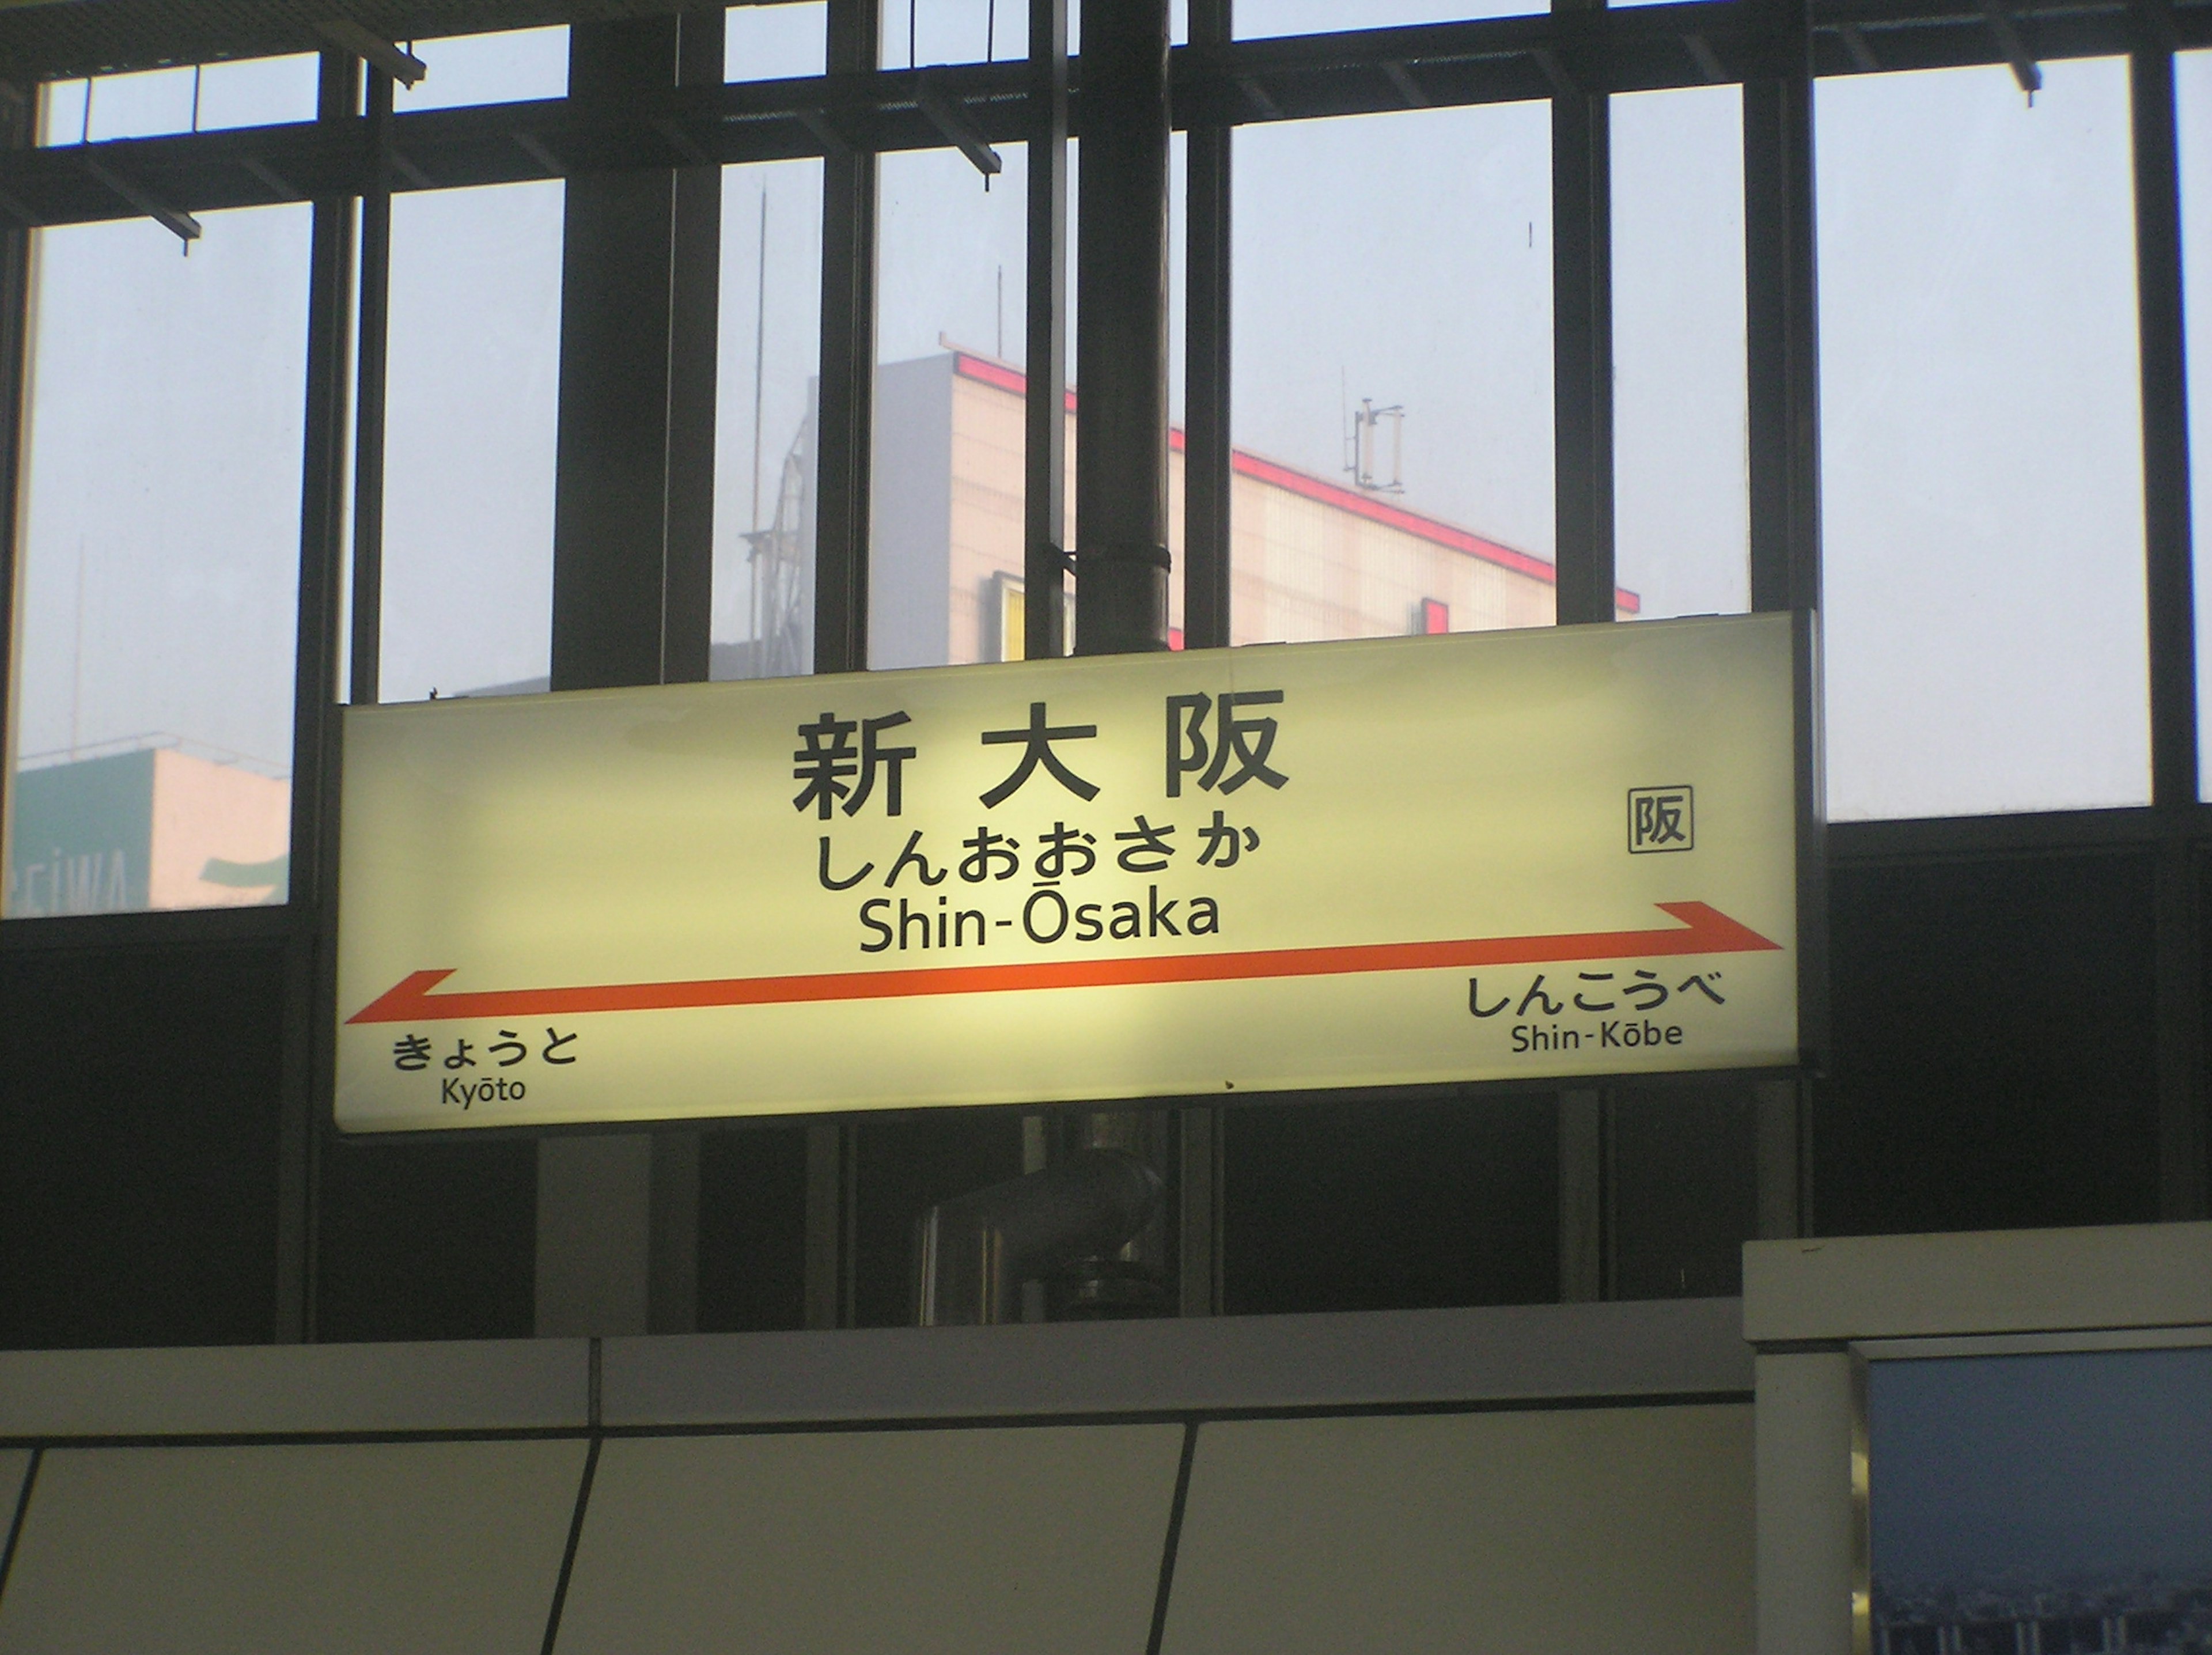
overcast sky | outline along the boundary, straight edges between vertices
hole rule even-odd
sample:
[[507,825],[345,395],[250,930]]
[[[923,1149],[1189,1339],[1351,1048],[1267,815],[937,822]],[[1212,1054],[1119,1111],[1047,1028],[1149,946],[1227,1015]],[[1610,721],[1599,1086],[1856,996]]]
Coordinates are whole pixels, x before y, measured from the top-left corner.
[[[2001,68],[1822,81],[1818,94],[1830,812],[1839,817],[2138,803],[2148,796],[2140,468],[2125,64],[2118,59],[2051,64],[2033,108]],[[166,730],[283,767],[288,753],[307,210],[287,207],[210,214],[191,253],[144,220],[43,234],[28,496],[20,751],[28,755]],[[1405,503],[1547,557],[1552,552],[1548,108],[1540,103],[1246,128],[1237,135],[1234,414],[1237,442],[1325,476],[1340,476],[1346,400],[1405,407]],[[401,196],[395,204],[384,694],[402,699],[542,674],[547,650],[562,189],[551,183]],[[1728,86],[1615,98],[1616,405],[1620,578],[1655,615],[1739,609],[1747,602],[1739,94]],[[726,170],[715,636],[744,633],[744,532],[753,526],[754,328],[763,324],[762,518],[803,416],[818,348],[819,165],[800,162]],[[1022,357],[1024,151],[989,189],[957,153],[889,156],[883,162],[881,356],[890,362],[958,344]],[[559,94],[566,80],[562,31],[421,45],[432,73],[403,107]],[[313,107],[310,63],[210,69],[199,87],[202,125],[303,118]],[[732,77],[817,72],[822,6],[740,9],[731,27]],[[100,82],[88,128],[94,137],[189,126],[191,75]],[[2191,246],[2212,234],[2212,79],[2199,53],[2181,70]],[[987,0],[915,0],[915,46],[921,62],[980,56]],[[1316,12],[1314,0],[1245,0],[1249,33],[1446,15],[1409,0]],[[81,90],[58,88],[49,113],[54,139],[86,131]],[[1021,7],[1005,0],[992,49],[1018,54]],[[886,11],[887,58],[905,61],[907,11]]]
[[2147,1570],[2212,1580],[2212,1348],[2096,1354],[1877,1361],[1869,1367],[1869,1446],[1872,1561],[1875,1588],[1971,1584],[2004,1577],[2055,1585],[2079,1574],[2130,1575]]

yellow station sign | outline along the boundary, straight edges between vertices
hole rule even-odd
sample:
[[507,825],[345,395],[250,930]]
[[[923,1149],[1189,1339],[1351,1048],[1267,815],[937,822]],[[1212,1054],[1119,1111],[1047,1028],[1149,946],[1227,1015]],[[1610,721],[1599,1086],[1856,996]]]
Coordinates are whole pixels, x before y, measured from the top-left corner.
[[1797,1060],[1796,848],[1790,618],[1751,616],[349,709],[344,724],[336,1119],[346,1130],[388,1131],[1268,1092],[1289,1089],[1790,1065]]

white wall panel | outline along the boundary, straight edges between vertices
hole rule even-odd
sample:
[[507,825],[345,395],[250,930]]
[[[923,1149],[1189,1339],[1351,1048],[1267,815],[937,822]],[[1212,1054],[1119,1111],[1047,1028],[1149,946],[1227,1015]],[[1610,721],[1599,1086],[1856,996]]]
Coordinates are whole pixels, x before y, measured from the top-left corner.
[[603,1449],[558,1640],[559,1655],[637,1655],[725,1649],[757,1655],[1050,1652],[1052,1655],[1144,1655],[1182,1436],[1180,1427],[1150,1425],[751,1435],[610,1440]]
[[516,1340],[0,1352],[0,1435],[32,1438],[411,1432],[582,1427],[588,1422],[589,1357],[585,1340]]
[[1748,1405],[1729,1404],[1213,1423],[1200,1428],[1166,1630],[1165,1655],[1337,1655],[1348,1651],[1483,1652],[1483,1655],[1748,1655],[1753,1627],[1753,1426]]
[[586,1451],[579,1441],[52,1450],[45,1455],[0,1611],[0,1652],[28,1655],[534,1655],[540,1646]]

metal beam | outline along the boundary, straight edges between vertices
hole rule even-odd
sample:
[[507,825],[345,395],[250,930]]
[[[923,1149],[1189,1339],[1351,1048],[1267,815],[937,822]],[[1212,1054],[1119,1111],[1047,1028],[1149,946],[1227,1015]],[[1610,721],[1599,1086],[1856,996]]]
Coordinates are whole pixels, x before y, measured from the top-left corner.
[[1380,66],[1407,108],[1430,107],[1432,100],[1419,82],[1407,64],[1395,58],[1384,58]]
[[2004,61],[2008,64],[2022,92],[2031,97],[2044,83],[2040,69],[2024,41],[2012,15],[2003,0],[1982,0],[1983,11]]
[[1553,316],[1557,620],[1563,624],[1612,621],[1615,613],[1609,94],[1566,90],[1552,99]]
[[78,162],[85,173],[138,212],[152,218],[186,243],[199,239],[203,232],[199,222],[191,214],[173,207],[126,179],[87,153],[77,157]]
[[[2130,75],[2133,140],[2154,812],[2179,826],[2199,816],[2199,719],[2190,453],[2179,143],[2172,57],[2161,48],[2134,53]],[[2207,1210],[2202,852],[2175,832],[2160,845],[2157,870],[2155,1067],[2159,1104],[2160,1216],[2171,1220],[2202,1218]]]
[[986,177],[1001,173],[1003,161],[975,125],[956,98],[947,95],[926,75],[917,78],[915,91],[915,104],[944,137],[955,147]]
[[372,69],[391,79],[412,88],[424,78],[428,68],[422,60],[348,18],[335,18],[316,24],[317,33],[331,45],[359,58]]
[[[276,1335],[287,1342],[312,1337],[315,1314],[318,1146],[334,1050],[324,1009],[336,1001],[332,952],[319,944],[335,935],[335,893],[326,876],[335,851],[339,642],[343,589],[355,216],[353,203],[335,194],[315,202],[311,234],[294,691],[288,910],[294,918],[285,937],[277,1171]],[[333,52],[320,58],[319,118],[334,124],[352,119],[359,94],[359,68],[351,58]]]
[[[1817,774],[1818,684],[1814,676],[1812,633],[1820,595],[1818,354],[1810,9],[1805,0],[1763,0],[1762,32],[1742,96],[1745,214],[1747,384],[1750,582],[1753,610],[1796,611],[1801,658],[1793,690],[1796,746],[1801,1044],[1809,1061],[1825,1061],[1827,1042],[1826,854]],[[1758,1106],[1762,1225],[1801,1233],[1811,1226],[1808,1083],[1800,1080],[1762,1092]],[[1785,1149],[1796,1157],[1795,1171],[1778,1160]]]
[[[1761,0],[1694,0],[1597,12],[1531,15],[1304,37],[1194,43],[1173,54],[1174,120],[1188,128],[1393,111],[1407,107],[1407,82],[1434,107],[1555,95],[1563,82],[1593,94],[1758,78],[1772,40]],[[594,172],[666,170],[676,131],[712,164],[943,147],[948,136],[915,101],[912,72],[878,70],[872,61],[818,78],[666,89],[608,109],[568,99],[413,113],[397,118],[392,163],[402,187],[454,187]],[[364,188],[372,158],[362,122],[333,131],[314,123],[106,143],[97,146],[99,163],[179,212],[267,204],[277,177],[292,199]],[[1985,15],[1921,0],[1855,0],[1847,14],[1830,15],[1824,2],[1813,45],[1821,72],[1863,73],[1879,45],[1879,68],[1897,70],[2007,63]],[[16,221],[57,224],[126,217],[136,209],[82,169],[71,145],[0,155],[0,187]],[[2031,27],[2043,61],[2134,51],[2142,33],[2126,0],[2030,0],[2006,10],[2017,34]],[[987,147],[1028,138],[1028,65],[1013,63],[933,68],[929,82]],[[2212,46],[2212,5],[2149,10],[2182,47]],[[1079,71],[1071,119],[1079,134],[1083,118]]]
[[1856,67],[1865,72],[1878,72],[1881,67],[1866,37],[1864,31],[1856,23],[1846,22],[1839,26],[1837,32],[1843,41]]
[[1559,1237],[1559,1299],[1566,1303],[1598,1301],[1608,1297],[1607,1153],[1607,1098],[1600,1089],[1574,1089],[1559,1092],[1557,1102]]
[[[877,160],[846,139],[834,119],[816,105],[803,116],[823,142],[823,199],[817,417],[817,491],[812,670],[817,672],[854,672],[866,666],[869,522],[877,257]],[[805,1327],[817,1329],[850,1324],[853,1315],[854,1185],[858,1159],[852,1129],[832,1122],[806,1127],[803,1300]],[[832,76],[860,74],[874,69],[880,23],[879,0],[829,0],[825,64]]]
[[[813,671],[823,673],[860,671],[866,666],[870,482],[875,347],[877,160],[873,152],[851,146],[824,155],[818,392]],[[878,0],[830,0],[827,51],[830,75],[859,74],[874,64],[879,22]]]
[[1550,46],[1536,46],[1530,49],[1528,55],[1537,65],[1555,97],[1565,98],[1577,95],[1582,89],[1577,81],[1568,73],[1557,51]]
[[[1231,233],[1232,130],[1219,125],[1192,126],[1186,141],[1185,416],[1183,594],[1186,648],[1226,648],[1232,638]],[[1180,1111],[1178,1310],[1184,1316],[1223,1314],[1224,1305],[1223,1228],[1227,1119],[1219,1107],[1190,1104]],[[1233,38],[1232,0],[1194,0],[1189,9],[1190,39],[1201,49],[1224,48]]]
[[1184,612],[1187,648],[1226,648],[1232,640],[1231,271],[1232,128],[1216,126],[1193,129],[1187,140]]
[[1749,496],[1753,607],[1761,611],[1818,607],[1820,531],[1818,463],[1819,404],[1812,147],[1812,82],[1805,64],[1810,53],[1802,22],[1790,27],[1793,0],[1778,0],[1782,34],[1772,66],[1746,82],[1743,97]]
[[1030,0],[1029,10],[1033,132],[1028,149],[1024,478],[1024,653],[1027,659],[1055,659],[1066,654],[1065,583],[1068,566],[1066,523],[1067,316],[1067,143],[1069,115],[1066,0]]
[[550,178],[565,176],[568,169],[563,161],[538,137],[526,130],[518,129],[511,134],[516,146],[538,164],[545,176]]
[[[10,656],[20,658],[21,637],[17,619],[23,587],[21,579],[22,467],[28,449],[23,435],[29,410],[26,391],[32,304],[32,222],[11,204],[14,226],[0,226],[0,866],[14,867],[10,846],[14,814],[10,795],[16,780],[15,697],[20,694],[20,675],[10,670]],[[32,104],[20,98],[0,108],[0,150],[27,147],[34,141]],[[40,928],[0,924],[1,936]]]
[[1682,37],[1683,45],[1707,84],[1716,85],[1727,83],[1733,78],[1705,36],[1692,31]]
[[[562,330],[550,672],[555,689],[704,680],[708,674],[720,186],[717,168],[597,171],[570,178],[563,226]],[[647,1141],[576,1137],[540,1144],[538,1321],[540,1333],[608,1334],[685,1330],[696,1323],[698,1177],[696,1140],[675,1131]],[[720,83],[724,17],[720,11],[577,27],[571,32],[571,95],[587,111],[614,107],[691,82]]]
[[[380,700],[380,649],[385,488],[385,432],[390,259],[391,198],[389,167],[380,164],[361,200],[358,340],[359,385],[355,422],[354,523],[350,601],[349,700],[356,704],[373,704]],[[387,148],[394,85],[390,76],[372,69],[368,77],[366,108],[373,141],[380,156]]]
[[1167,546],[1168,382],[1166,308],[1169,122],[1167,0],[1119,0],[1085,16],[1085,85],[1088,95],[1080,155],[1082,232],[1079,247],[1077,376],[1083,400],[1078,424],[1077,654],[1093,654],[1167,648],[1169,556]]

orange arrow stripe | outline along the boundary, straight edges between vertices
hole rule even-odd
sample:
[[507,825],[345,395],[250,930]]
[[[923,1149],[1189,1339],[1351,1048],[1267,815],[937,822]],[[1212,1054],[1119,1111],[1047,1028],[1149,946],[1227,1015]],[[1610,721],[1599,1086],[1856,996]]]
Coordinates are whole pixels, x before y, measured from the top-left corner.
[[1155,983],[1302,977],[1644,957],[1777,951],[1780,946],[1701,902],[1656,904],[1681,924],[1679,928],[1179,955],[442,994],[431,993],[454,969],[416,970],[346,1020],[358,1024],[516,1018]]

